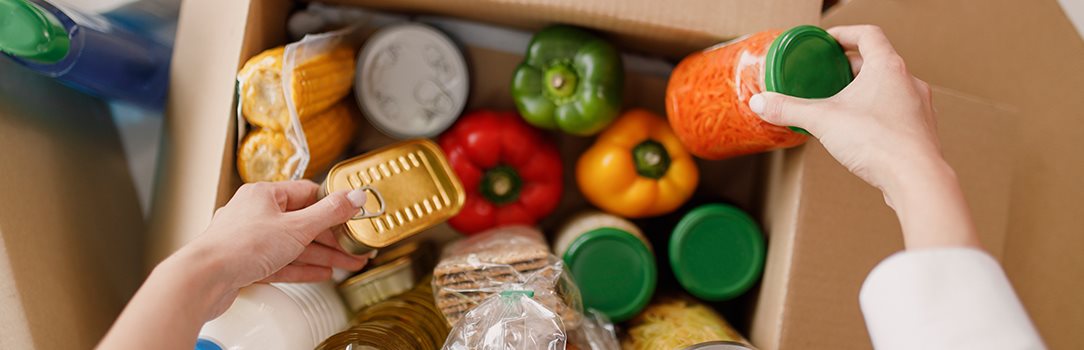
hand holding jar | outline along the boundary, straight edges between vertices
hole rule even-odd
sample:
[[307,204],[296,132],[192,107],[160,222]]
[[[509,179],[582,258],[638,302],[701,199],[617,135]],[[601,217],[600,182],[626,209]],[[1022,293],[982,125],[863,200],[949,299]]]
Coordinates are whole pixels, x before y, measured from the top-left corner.
[[773,93],[762,93],[750,99],[748,106],[770,124],[800,126],[817,137],[828,152],[850,171],[868,183],[882,190],[886,200],[899,214],[907,248],[937,246],[978,246],[977,235],[954,172],[941,155],[930,88],[925,82],[912,76],[882,31],[876,26],[835,27],[829,31],[849,53],[850,61],[856,72],[855,80],[835,96],[822,100],[810,100]]

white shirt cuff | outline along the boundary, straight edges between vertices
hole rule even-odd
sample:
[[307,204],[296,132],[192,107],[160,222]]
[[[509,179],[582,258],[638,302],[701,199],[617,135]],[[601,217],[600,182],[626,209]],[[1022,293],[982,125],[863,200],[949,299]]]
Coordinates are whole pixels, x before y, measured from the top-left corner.
[[966,248],[940,248],[900,252],[888,258],[875,267],[863,284],[860,294],[860,303],[874,347],[882,350],[907,349],[1046,349],[999,265],[993,258],[981,250]]

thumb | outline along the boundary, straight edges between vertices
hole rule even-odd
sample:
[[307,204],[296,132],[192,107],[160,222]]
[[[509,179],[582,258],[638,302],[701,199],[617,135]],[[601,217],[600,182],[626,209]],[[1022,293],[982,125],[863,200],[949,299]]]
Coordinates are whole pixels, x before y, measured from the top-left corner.
[[364,190],[359,189],[350,191],[340,191],[330,194],[308,207],[286,214],[293,217],[292,222],[298,225],[294,228],[308,240],[312,240],[318,235],[334,225],[342,224],[356,215],[366,202],[367,196]]
[[772,92],[765,92],[752,96],[749,101],[749,108],[766,122],[781,126],[794,126],[803,128],[808,130],[812,121],[820,112],[820,107],[816,101],[794,97]]

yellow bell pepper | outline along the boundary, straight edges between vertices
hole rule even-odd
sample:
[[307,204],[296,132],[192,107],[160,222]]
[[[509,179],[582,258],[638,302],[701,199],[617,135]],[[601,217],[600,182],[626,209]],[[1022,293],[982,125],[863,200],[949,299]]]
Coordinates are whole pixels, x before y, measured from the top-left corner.
[[662,215],[675,210],[691,197],[697,185],[699,177],[697,166],[665,119],[645,110],[636,109],[625,112],[609,128],[602,132],[594,144],[578,160],[576,175],[579,188],[589,202],[606,211],[630,218],[638,218]]

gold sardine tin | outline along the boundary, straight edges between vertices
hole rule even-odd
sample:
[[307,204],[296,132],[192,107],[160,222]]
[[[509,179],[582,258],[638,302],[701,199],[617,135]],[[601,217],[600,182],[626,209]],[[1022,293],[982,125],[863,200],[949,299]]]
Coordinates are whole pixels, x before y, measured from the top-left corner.
[[434,142],[423,139],[400,142],[339,163],[331,169],[321,188],[321,195],[347,190],[370,187],[369,197],[362,214],[342,225],[334,228],[339,241],[344,249],[353,254],[362,254],[371,250],[385,247],[445,221],[458,213],[464,204],[465,197],[464,188],[448,164],[442,150]]

